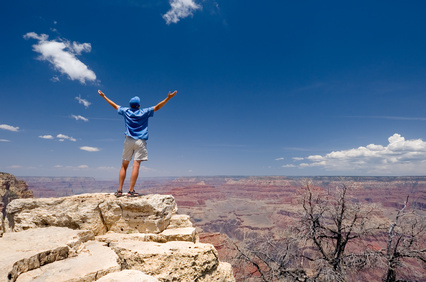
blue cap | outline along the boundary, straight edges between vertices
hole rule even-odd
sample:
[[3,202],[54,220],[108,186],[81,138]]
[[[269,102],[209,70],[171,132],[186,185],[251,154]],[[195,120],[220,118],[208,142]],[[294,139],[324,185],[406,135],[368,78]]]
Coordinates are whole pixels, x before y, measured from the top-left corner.
[[131,98],[129,102],[130,106],[134,108],[137,107],[141,106],[140,105],[140,98],[138,96],[134,96],[136,97]]

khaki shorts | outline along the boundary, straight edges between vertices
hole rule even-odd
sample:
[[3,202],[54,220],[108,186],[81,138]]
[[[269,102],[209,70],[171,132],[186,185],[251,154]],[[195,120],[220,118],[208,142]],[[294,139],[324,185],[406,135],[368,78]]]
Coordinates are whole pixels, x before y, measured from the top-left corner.
[[124,143],[124,147],[122,157],[123,160],[130,161],[134,155],[134,160],[137,161],[137,160],[146,161],[148,160],[148,155],[146,143],[146,140],[136,139],[134,139],[128,136],[126,136]]

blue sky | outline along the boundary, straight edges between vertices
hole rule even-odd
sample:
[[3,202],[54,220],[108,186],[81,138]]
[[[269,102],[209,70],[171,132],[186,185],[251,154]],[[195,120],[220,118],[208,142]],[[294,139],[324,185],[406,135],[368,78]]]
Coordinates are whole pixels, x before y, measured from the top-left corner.
[[129,99],[136,95],[141,97],[142,106],[152,106],[164,99],[169,91],[177,90],[178,94],[150,120],[149,159],[142,167],[142,176],[235,175],[423,175],[426,170],[426,22],[424,1],[327,1],[125,0],[68,1],[30,0],[1,1],[0,8],[1,41],[0,48],[0,170],[20,176],[90,176],[100,179],[116,179],[120,165],[124,132],[123,119],[96,93],[99,88],[117,104],[127,106]]

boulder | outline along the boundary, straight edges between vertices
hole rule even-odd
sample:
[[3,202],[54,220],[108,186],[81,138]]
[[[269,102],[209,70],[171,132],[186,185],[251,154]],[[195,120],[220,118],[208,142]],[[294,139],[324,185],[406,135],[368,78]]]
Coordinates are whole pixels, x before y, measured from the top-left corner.
[[235,282],[235,278],[234,278],[232,266],[230,263],[224,262],[219,262],[219,264],[216,270],[209,273],[201,277],[196,281],[201,282],[215,282],[213,281],[222,282]]
[[85,194],[60,198],[17,199],[11,202],[7,207],[7,231],[20,231],[32,228],[52,226],[65,227],[73,229],[83,229],[92,230],[95,235],[99,235],[104,234],[109,231],[113,231],[119,233],[129,233],[133,232],[148,233],[160,233],[165,230],[169,223],[172,216],[178,210],[174,198],[169,195],[149,195],[132,198],[124,197],[118,198],[111,194],[98,193],[96,194]]
[[177,211],[177,205],[172,195],[164,195],[153,194],[132,198],[125,197],[117,198],[114,196],[109,196],[109,200],[102,202],[99,206],[102,213],[102,216],[108,231],[113,231],[119,233],[128,233],[132,232],[149,233],[159,233],[166,229],[169,224],[171,218]]
[[196,228],[192,227],[187,227],[183,228],[168,228],[161,233],[159,233],[165,237],[167,241],[186,241],[195,243],[199,241],[198,232],[197,234]]
[[168,228],[180,228],[193,227],[191,220],[190,222],[190,217],[189,215],[179,214],[175,214],[171,217],[170,222]]
[[50,227],[48,228],[32,229],[15,233],[5,233],[0,240],[0,281],[15,281],[20,274],[39,268],[44,265],[57,261],[76,256],[84,247],[84,242],[95,239],[92,231],[84,230],[73,230],[66,228]]
[[132,269],[139,270],[147,274],[155,277],[161,281],[200,281],[204,279],[204,281],[235,281],[231,271],[229,274],[229,266],[220,266],[217,252],[213,246],[209,244],[173,241],[165,243],[126,241],[111,244],[111,247],[115,250],[119,257],[123,269]]

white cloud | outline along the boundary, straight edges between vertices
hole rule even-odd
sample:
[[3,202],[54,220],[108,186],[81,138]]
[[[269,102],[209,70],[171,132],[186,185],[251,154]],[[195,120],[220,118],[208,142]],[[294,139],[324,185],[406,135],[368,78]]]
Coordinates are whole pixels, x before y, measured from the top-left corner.
[[55,138],[51,135],[42,135],[38,137],[44,139],[49,139],[50,140]]
[[80,169],[86,169],[90,167],[87,165],[81,165],[77,167]]
[[277,161],[284,160],[284,158],[283,157],[280,157],[275,159]]
[[420,139],[415,139],[407,140],[399,134],[396,133],[388,138],[389,143],[387,146],[372,144],[351,149],[331,152],[325,155],[312,155],[305,158],[308,162],[300,164],[300,168],[315,167],[321,167],[329,171],[338,171],[357,172],[365,174],[388,175],[408,175],[423,174],[426,169],[426,142]]
[[300,157],[293,157],[293,160],[298,161],[304,160],[304,158]]
[[15,127],[10,125],[2,124],[0,124],[0,129],[6,130],[10,131],[17,132],[19,131],[19,127]]
[[10,140],[2,139],[0,139],[0,142],[10,142]]
[[58,141],[60,141],[69,140],[74,142],[77,140],[74,138],[63,134],[59,134],[55,137],[61,140]]
[[92,103],[87,100],[83,99],[79,96],[74,98],[80,103],[78,104],[83,104],[85,108],[88,108],[91,104]]
[[293,168],[297,166],[292,164],[288,164],[286,165],[282,165],[283,168]]
[[82,149],[80,150],[91,152],[96,152],[100,151],[100,149],[95,147],[83,146],[79,148]]
[[192,16],[194,11],[201,9],[201,6],[195,3],[194,0],[170,0],[171,9],[165,14],[164,13],[163,17],[166,21],[167,24],[175,23],[179,22],[180,19],[185,18],[189,16]]
[[25,40],[30,38],[38,40],[38,43],[32,46],[34,51],[41,54],[39,58],[40,60],[47,61],[52,64],[54,68],[63,74],[66,74],[72,80],[78,80],[82,83],[86,83],[86,80],[91,81],[96,81],[96,74],[86,66],[86,65],[76,58],[76,55],[81,55],[82,51],[91,52],[91,47],[90,43],[81,43],[73,42],[72,45],[69,41],[63,40],[58,41],[54,40],[48,40],[48,35],[44,34],[39,35],[34,32],[30,32],[24,35]]
[[88,119],[80,115],[72,115],[73,118],[78,121],[79,120],[83,120],[85,122],[90,121]]

